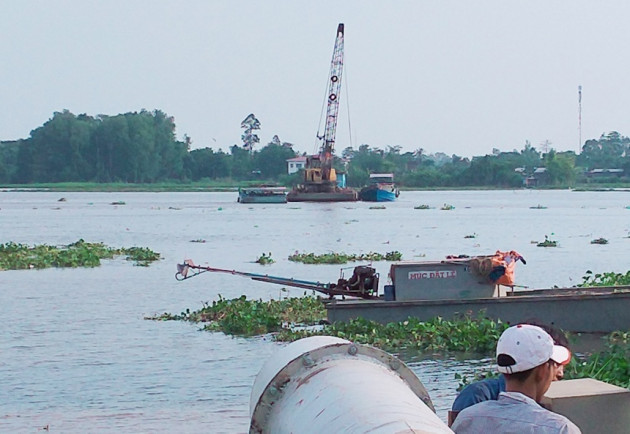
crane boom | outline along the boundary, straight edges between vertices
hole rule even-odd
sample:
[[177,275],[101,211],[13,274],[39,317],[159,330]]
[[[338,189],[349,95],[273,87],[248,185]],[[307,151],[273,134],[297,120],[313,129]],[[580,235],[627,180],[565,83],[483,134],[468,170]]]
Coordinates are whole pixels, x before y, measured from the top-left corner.
[[338,26],[336,39],[330,69],[328,98],[327,103],[327,109],[326,124],[324,138],[324,142],[321,150],[322,160],[329,163],[332,163],[332,153],[334,149],[338,114],[339,110],[339,100],[343,68],[344,46],[344,24],[340,23]]

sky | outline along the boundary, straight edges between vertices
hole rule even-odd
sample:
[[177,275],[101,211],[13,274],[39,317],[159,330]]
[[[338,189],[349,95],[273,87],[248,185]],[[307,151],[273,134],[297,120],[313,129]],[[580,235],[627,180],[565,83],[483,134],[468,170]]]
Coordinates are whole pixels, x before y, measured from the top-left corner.
[[[296,151],[311,153],[318,151],[317,132],[323,133],[322,112],[338,22],[345,23],[345,58],[336,146],[337,153],[351,145],[355,150],[363,144],[382,149],[399,145],[403,152],[418,150],[470,156],[490,154],[494,147],[503,151],[521,150],[528,142],[539,150],[578,151],[581,143],[615,130],[630,137],[630,59],[627,42],[630,1],[555,0],[460,0],[425,1],[323,0],[107,0],[0,0],[0,141],[26,138],[56,112],[67,110],[75,114],[106,115],[158,109],[175,118],[177,139],[190,136],[193,148],[227,149],[241,142],[241,123],[251,112],[260,120],[260,147],[270,142],[274,135],[293,144]],[[582,86],[580,129],[578,86]]]

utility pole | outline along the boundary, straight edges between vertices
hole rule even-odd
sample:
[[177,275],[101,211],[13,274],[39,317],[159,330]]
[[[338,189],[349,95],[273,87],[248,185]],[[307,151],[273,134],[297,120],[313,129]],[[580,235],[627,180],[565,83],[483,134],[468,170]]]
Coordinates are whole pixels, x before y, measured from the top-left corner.
[[581,104],[582,96],[582,87],[580,84],[578,87],[578,126],[579,138],[578,149],[577,154],[579,155],[581,150],[582,144],[582,108]]

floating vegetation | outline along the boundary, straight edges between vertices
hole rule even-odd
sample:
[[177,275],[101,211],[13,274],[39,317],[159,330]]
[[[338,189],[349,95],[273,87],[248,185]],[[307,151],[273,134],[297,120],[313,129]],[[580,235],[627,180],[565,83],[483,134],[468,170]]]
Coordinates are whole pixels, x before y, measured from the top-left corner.
[[111,205],[125,205],[127,204],[123,201],[114,201],[116,202],[111,202]]
[[206,240],[204,239],[193,239],[195,240],[190,240],[191,243],[206,243]]
[[[305,337],[318,335],[333,336],[389,350],[414,349],[426,352],[460,352],[475,353],[483,357],[491,357],[495,351],[497,340],[509,324],[481,317],[463,316],[450,322],[439,317],[423,323],[413,317],[401,322],[382,324],[360,318],[344,323],[327,324],[323,298],[310,296],[267,301],[249,300],[244,296],[229,300],[219,296],[219,300],[204,304],[202,308],[192,312],[188,309],[178,315],[167,313],[144,318],[163,321],[176,320],[203,324],[203,330],[239,336],[255,336],[273,333],[272,338],[277,341],[294,341]],[[590,377],[628,388],[630,384],[630,332],[615,332],[607,337],[607,347],[604,351],[582,358],[575,355],[570,364],[565,367],[565,378],[577,378]],[[470,381],[462,376],[464,385]],[[484,374],[497,375],[486,370]]]
[[445,203],[441,208],[441,210],[453,210],[456,208],[452,205],[448,204]]
[[66,198],[64,197],[60,197],[62,198],[58,199],[58,202],[66,202]]
[[477,237],[477,234],[475,233],[467,235],[465,235],[464,238],[467,239],[473,239]]
[[547,207],[539,204],[535,206],[531,206],[530,209],[547,209]]
[[361,254],[329,253],[318,255],[311,253],[302,253],[296,252],[288,257],[290,261],[308,264],[344,264],[348,262],[365,261],[398,261],[402,259],[402,253],[395,251],[394,251],[383,254],[372,252]]
[[262,265],[266,265],[270,264],[275,263],[275,261],[271,256],[271,252],[269,252],[269,254],[262,253],[262,254],[256,261],[256,263],[258,263]]
[[196,323],[207,323],[202,330],[215,331],[221,331],[229,335],[250,336],[265,334],[282,330],[283,326],[288,327],[293,324],[319,324],[326,316],[324,306],[320,298],[312,297],[289,298],[281,300],[264,301],[260,300],[248,300],[244,295],[239,298],[229,300],[219,296],[219,300],[204,304],[202,309],[192,312],[188,309],[178,315],[167,313],[152,317],[144,317],[150,320],[173,320],[188,321]]
[[537,243],[537,247],[557,247],[557,241],[553,240],[550,240],[546,234],[545,236],[545,240],[542,242]]
[[457,351],[490,354],[494,351],[498,338],[508,325],[504,323],[481,317],[475,318],[468,316],[463,316],[455,320],[449,321],[439,317],[423,323],[414,317],[402,322],[389,323],[385,325],[362,318],[353,319],[347,322],[327,325],[321,329],[303,329],[297,330],[283,329],[274,337],[279,341],[291,341],[310,336],[319,335],[335,336],[356,342],[390,350],[395,349],[414,349],[424,351]]
[[160,254],[144,247],[119,248],[119,249],[108,247],[101,243],[88,243],[81,239],[74,243],[61,247],[45,245],[30,246],[11,242],[0,244],[0,270],[41,269],[55,267],[59,268],[70,267],[99,267],[101,259],[111,259],[116,256],[125,255],[127,260],[135,261],[136,265],[147,266],[152,262],[160,259]]
[[374,206],[370,206],[369,209],[386,209],[386,207],[382,205],[378,205]]
[[598,238],[593,240],[589,243],[594,244],[602,244],[600,245],[608,244],[608,240],[604,238]]
[[593,354],[585,358],[577,356],[572,359],[570,363],[565,367],[564,371],[566,379],[580,378],[592,378],[622,387],[626,388],[630,388],[630,332],[616,331],[607,336],[604,350]]
[[621,273],[607,272],[603,273],[599,273],[593,274],[592,270],[587,270],[582,278],[583,282],[577,285],[581,287],[596,286],[619,286],[630,285],[630,271],[626,272],[625,274]]
[[430,206],[425,204],[420,205],[416,206],[413,208],[415,209],[421,210],[430,209]]

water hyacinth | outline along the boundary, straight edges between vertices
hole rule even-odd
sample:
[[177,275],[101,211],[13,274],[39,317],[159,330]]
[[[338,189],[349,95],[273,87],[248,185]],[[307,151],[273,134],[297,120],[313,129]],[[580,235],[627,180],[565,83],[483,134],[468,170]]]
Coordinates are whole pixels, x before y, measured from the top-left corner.
[[203,330],[220,331],[230,335],[251,336],[260,335],[279,331],[290,324],[318,324],[326,315],[321,299],[314,297],[288,298],[281,300],[264,301],[260,300],[250,300],[244,295],[235,299],[226,299],[219,295],[219,300],[210,303],[205,303],[203,308],[192,312],[188,309],[178,315],[168,313],[146,318],[152,320],[172,320],[189,321],[195,323],[204,323]]
[[89,243],[81,239],[76,242],[65,246],[52,246],[44,244],[32,246],[11,242],[0,244],[0,270],[41,269],[55,267],[59,268],[70,267],[99,267],[101,259],[111,259],[116,256],[125,255],[127,260],[135,261],[136,265],[146,266],[153,261],[160,259],[160,254],[145,247],[117,248],[106,247],[103,243]]
[[[202,330],[218,332],[245,337],[270,334],[275,341],[293,341],[306,337],[320,335],[340,337],[355,342],[371,345],[388,351],[415,350],[425,353],[447,352],[464,352],[480,358],[493,357],[499,336],[509,325],[501,321],[495,321],[481,316],[477,317],[463,316],[453,320],[438,318],[423,322],[412,317],[402,322],[382,324],[360,318],[343,323],[328,324],[325,319],[326,314],[322,298],[309,296],[268,301],[249,300],[244,296],[230,300],[220,297],[218,301],[204,304],[204,308],[191,312],[189,308],[177,315],[168,313],[144,318],[150,320],[177,320],[203,324]],[[581,357],[576,355],[565,369],[565,378],[594,378],[624,387],[630,387],[630,332],[615,332],[607,337],[607,348],[601,352]],[[481,377],[497,375],[495,371],[486,371],[473,375],[473,381]],[[471,380],[460,376],[460,388]]]
[[364,261],[368,261],[372,262],[379,261],[400,261],[402,258],[402,253],[395,251],[394,251],[383,254],[372,252],[361,254],[329,253],[318,255],[311,253],[302,253],[296,252],[288,257],[290,261],[308,264],[344,264],[349,262]]
[[611,272],[599,273],[593,274],[592,270],[587,270],[585,274],[582,278],[583,282],[577,286],[583,287],[594,286],[619,286],[630,285],[630,271],[623,273],[617,273]]

